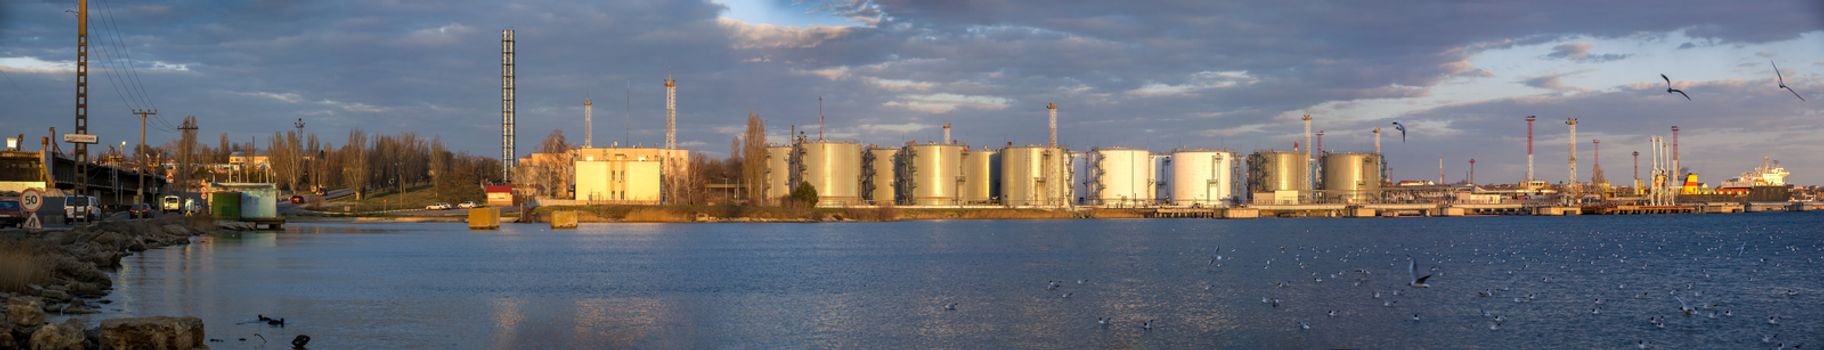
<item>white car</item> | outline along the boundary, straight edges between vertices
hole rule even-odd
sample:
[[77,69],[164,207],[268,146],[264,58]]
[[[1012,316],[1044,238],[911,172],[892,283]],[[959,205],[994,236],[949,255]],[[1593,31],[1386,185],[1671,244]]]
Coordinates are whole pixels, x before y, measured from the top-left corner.
[[65,218],[69,221],[93,222],[99,218],[101,213],[98,207],[99,202],[97,198],[93,196],[73,196],[65,198]]
[[453,208],[449,203],[436,203],[431,205],[430,205],[425,208],[427,210],[448,210]]
[[467,209],[476,208],[481,206],[472,201],[464,201],[458,205],[458,208]]

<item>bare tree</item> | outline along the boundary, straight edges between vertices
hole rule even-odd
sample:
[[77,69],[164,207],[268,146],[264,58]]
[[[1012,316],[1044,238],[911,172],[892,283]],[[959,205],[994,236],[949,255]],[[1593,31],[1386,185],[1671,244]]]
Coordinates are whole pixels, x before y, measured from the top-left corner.
[[742,176],[742,181],[746,187],[746,196],[751,203],[758,204],[765,204],[771,201],[771,198],[765,198],[767,171],[766,165],[767,157],[765,128],[763,119],[756,113],[750,112],[748,117],[746,130],[742,138],[743,144],[740,167]]
[[349,138],[342,148],[343,169],[344,173],[343,179],[345,186],[354,191],[357,201],[365,196],[371,174],[367,148],[367,136],[359,129],[352,129],[349,134]]
[[514,169],[515,183],[530,186],[541,195],[552,197],[566,197],[574,177],[573,152],[561,130],[553,130],[540,144],[540,151],[532,156],[531,162],[522,162]]

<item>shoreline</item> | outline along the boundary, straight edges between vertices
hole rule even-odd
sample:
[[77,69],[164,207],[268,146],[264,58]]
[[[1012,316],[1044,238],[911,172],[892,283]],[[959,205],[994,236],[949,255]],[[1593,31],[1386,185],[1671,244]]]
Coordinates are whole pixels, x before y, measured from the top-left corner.
[[[111,219],[64,230],[33,232],[15,229],[0,231],[0,297],[4,310],[0,317],[0,348],[137,348],[155,344],[181,349],[204,347],[204,325],[200,318],[159,316],[105,319],[96,327],[88,327],[87,315],[99,313],[104,306],[112,303],[108,297],[113,290],[111,273],[118,270],[124,257],[147,250],[191,244],[193,237],[232,231],[207,219],[168,216],[154,219],[136,220]],[[59,323],[48,323],[49,317],[69,317]]]

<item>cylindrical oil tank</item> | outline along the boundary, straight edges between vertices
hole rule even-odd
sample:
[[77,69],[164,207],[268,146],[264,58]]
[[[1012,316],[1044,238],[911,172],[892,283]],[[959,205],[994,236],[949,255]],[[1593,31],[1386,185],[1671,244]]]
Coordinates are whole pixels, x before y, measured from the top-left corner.
[[1379,155],[1371,153],[1338,153],[1326,152],[1322,158],[1322,184],[1324,192],[1327,196],[1349,202],[1355,202],[1377,197],[1381,188],[1381,161]]
[[995,151],[983,148],[979,150],[967,150],[963,155],[963,164],[961,168],[963,180],[959,188],[960,201],[964,204],[984,204],[989,203],[995,194],[993,190],[999,186],[994,176],[996,167],[994,162],[995,156]]
[[1224,201],[1232,198],[1233,172],[1235,161],[1232,153],[1212,150],[1179,150],[1172,153],[1170,170],[1172,182],[1170,183],[1172,204],[1179,207],[1217,207],[1230,204]]
[[802,150],[800,170],[804,172],[800,177],[801,181],[810,183],[815,189],[819,196],[818,206],[842,206],[862,204],[860,194],[862,149],[859,143],[824,141],[800,143]]
[[790,161],[792,148],[787,146],[768,146],[767,151],[767,158],[766,162],[767,176],[765,184],[766,188],[765,193],[766,199],[769,203],[790,194],[791,187],[791,180],[792,176]]
[[953,144],[918,144],[906,146],[902,154],[904,168],[900,175],[902,191],[907,194],[908,204],[917,205],[959,205],[959,182],[961,178],[963,145]]
[[1093,204],[1108,207],[1133,207],[1150,205],[1155,197],[1153,160],[1149,151],[1138,149],[1114,148],[1096,148],[1089,153],[1089,168],[1091,176],[1090,199]]
[[1036,146],[1007,147],[1000,152],[1001,162],[1001,187],[1004,205],[1016,207],[1060,207],[1069,205],[1071,198],[1070,154],[1061,149]]
[[896,199],[897,158],[901,150],[890,148],[870,148],[864,160],[864,193],[868,193],[867,200],[874,205],[886,205],[893,204]]
[[1270,193],[1280,191],[1295,191],[1306,192],[1310,190],[1310,180],[1308,165],[1304,154],[1299,152],[1279,151],[1257,151],[1248,158],[1248,187],[1250,192],[1261,193]]

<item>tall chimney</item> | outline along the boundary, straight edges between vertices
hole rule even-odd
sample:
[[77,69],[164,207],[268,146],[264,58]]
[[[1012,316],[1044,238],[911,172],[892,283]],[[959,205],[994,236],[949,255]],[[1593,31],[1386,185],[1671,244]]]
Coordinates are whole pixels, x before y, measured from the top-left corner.
[[515,134],[515,76],[514,67],[515,47],[514,30],[507,29],[502,32],[502,151],[501,156],[502,170],[501,174],[503,181],[511,181],[511,173],[516,164],[514,157],[516,153]]
[[1476,161],[1473,157],[1469,161],[1469,173],[1467,179],[1468,185],[1475,186],[1475,167]]
[[1438,164],[1438,176],[1437,185],[1445,185],[1446,183],[1444,160],[1445,160],[1445,155],[1441,152]]
[[666,88],[666,117],[664,141],[666,149],[676,149],[676,144],[675,134],[676,130],[676,99],[675,95],[676,87],[676,83],[669,71],[664,84]]
[[943,124],[943,144],[952,144],[951,131],[951,124],[947,122]]
[[1375,152],[1377,155],[1382,153],[1381,146],[1381,136],[1380,127],[1375,127],[1372,132],[1373,133]]
[[1057,107],[1054,102],[1048,102],[1047,108],[1049,115],[1049,127],[1048,146],[1051,148],[1057,148]]
[[586,97],[585,104],[585,141],[584,148],[593,148],[592,140],[593,138],[592,115],[592,101]]
[[1536,116],[1529,115],[1526,119],[1527,125],[1527,142],[1526,146],[1527,156],[1527,171],[1525,180],[1528,183],[1535,181],[1534,170],[1534,134],[1533,129],[1536,118]]
[[1679,144],[1678,139],[1679,127],[1675,125],[1671,127],[1672,135],[1672,142],[1671,155],[1672,159],[1671,164],[1671,168],[1673,176],[1682,180],[1683,175],[1683,170],[1681,167],[1681,163],[1678,145]]
[[1575,187],[1578,183],[1577,178],[1577,159],[1576,127],[1578,122],[1577,118],[1570,118],[1565,122],[1569,129],[1570,136],[1567,142],[1569,147],[1568,167],[1569,171],[1568,176],[1568,185]]

